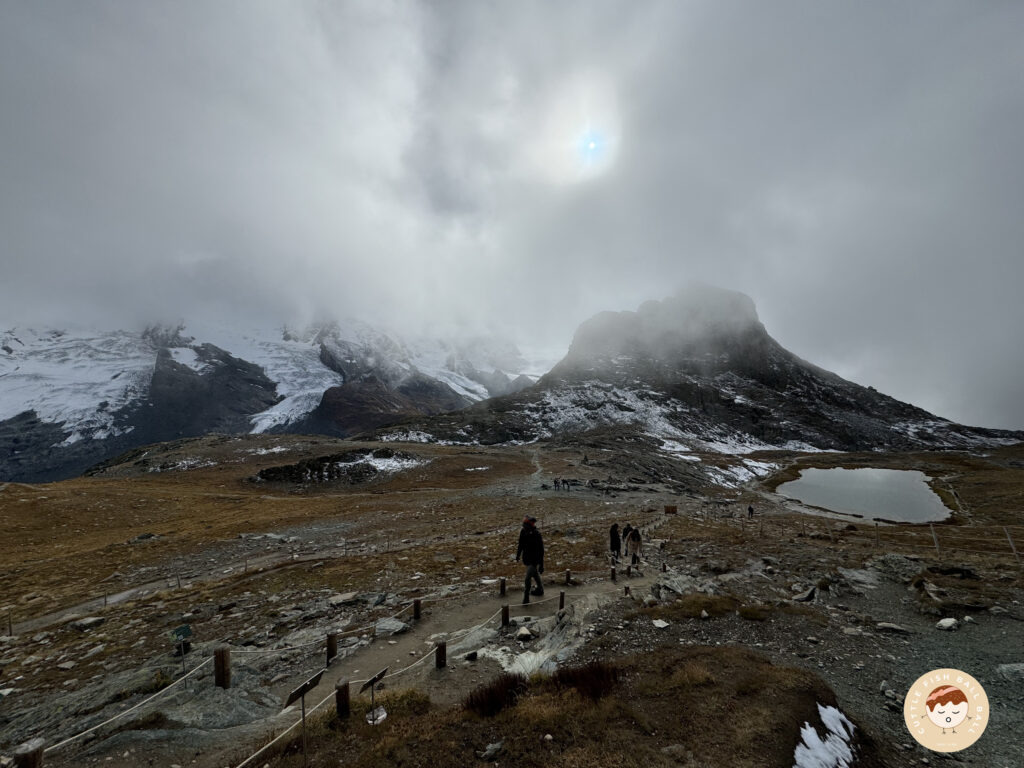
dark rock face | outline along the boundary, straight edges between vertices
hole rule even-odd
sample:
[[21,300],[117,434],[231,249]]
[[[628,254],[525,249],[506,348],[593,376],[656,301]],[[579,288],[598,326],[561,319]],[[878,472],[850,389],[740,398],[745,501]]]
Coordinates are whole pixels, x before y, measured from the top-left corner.
[[304,420],[288,428],[288,432],[305,432],[345,437],[411,417],[455,411],[466,406],[470,402],[445,384],[421,375],[416,374],[408,377],[392,389],[375,375],[368,375],[327,390],[317,408]]

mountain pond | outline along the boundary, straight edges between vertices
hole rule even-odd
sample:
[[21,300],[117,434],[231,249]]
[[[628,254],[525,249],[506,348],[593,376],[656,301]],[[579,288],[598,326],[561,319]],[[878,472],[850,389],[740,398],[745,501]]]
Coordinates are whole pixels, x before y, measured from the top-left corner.
[[789,498],[837,513],[858,515],[867,519],[878,518],[893,521],[913,523],[935,522],[947,518],[951,512],[927,484],[930,477],[919,471],[868,468],[846,469],[841,468],[825,469],[809,468],[801,470],[799,478],[778,486],[776,492]]

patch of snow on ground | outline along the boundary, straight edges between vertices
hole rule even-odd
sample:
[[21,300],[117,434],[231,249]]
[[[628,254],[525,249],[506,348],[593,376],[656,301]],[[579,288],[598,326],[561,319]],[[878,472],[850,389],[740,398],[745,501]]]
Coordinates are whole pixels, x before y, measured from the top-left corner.
[[479,471],[485,471],[491,468],[488,466],[482,466],[480,467],[475,467],[467,468],[464,470],[468,472]]
[[152,467],[147,471],[152,472],[185,471],[201,468],[216,466],[217,462],[207,459],[203,459],[196,457],[188,457],[170,465],[163,465]]
[[752,459],[743,459],[744,465],[757,477],[765,477],[769,475],[777,469],[779,465],[773,463],[757,461]]
[[424,432],[416,430],[408,430],[410,431],[388,433],[379,437],[382,442],[401,442],[424,443],[431,443],[438,442],[434,436]]
[[854,755],[850,742],[852,738],[855,726],[835,707],[818,705],[819,715],[826,729],[824,740],[816,729],[806,722],[801,730],[802,742],[795,747],[793,768],[849,768],[853,765]]
[[270,448],[259,448],[249,449],[247,452],[254,455],[265,455],[286,452],[290,449],[284,446],[274,446]]
[[374,467],[379,471],[392,473],[401,471],[426,464],[426,461],[415,459],[408,459],[397,457],[383,458],[379,458],[369,455],[364,459],[356,463],[367,463]]

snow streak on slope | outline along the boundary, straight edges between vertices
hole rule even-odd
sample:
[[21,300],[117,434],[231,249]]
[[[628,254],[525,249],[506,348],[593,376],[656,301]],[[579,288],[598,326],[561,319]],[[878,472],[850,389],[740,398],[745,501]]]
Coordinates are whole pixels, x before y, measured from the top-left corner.
[[287,339],[279,326],[240,331],[214,326],[188,326],[188,333],[196,337],[196,342],[210,343],[241,359],[260,366],[268,378],[276,383],[278,394],[284,398],[271,408],[256,415],[252,420],[252,433],[260,433],[302,418],[317,406],[325,390],[343,383],[344,377],[323,365],[320,358],[320,345],[310,340]]
[[61,424],[71,433],[64,443],[69,444],[85,438],[100,439],[120,433],[114,425],[114,412],[145,395],[156,363],[156,351],[141,335],[122,332],[99,333],[52,331],[39,332],[29,329],[13,329],[0,333],[0,422],[32,409],[44,421]]

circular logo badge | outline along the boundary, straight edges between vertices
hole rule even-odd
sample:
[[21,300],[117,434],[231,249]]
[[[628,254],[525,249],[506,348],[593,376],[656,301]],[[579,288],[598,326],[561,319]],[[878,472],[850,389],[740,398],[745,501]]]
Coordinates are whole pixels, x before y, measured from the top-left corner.
[[987,695],[976,679],[961,670],[953,669],[936,669],[920,677],[908,691],[904,706],[905,723],[912,736],[923,746],[937,752],[956,752],[971,746],[983,733],[988,722],[989,710]]

